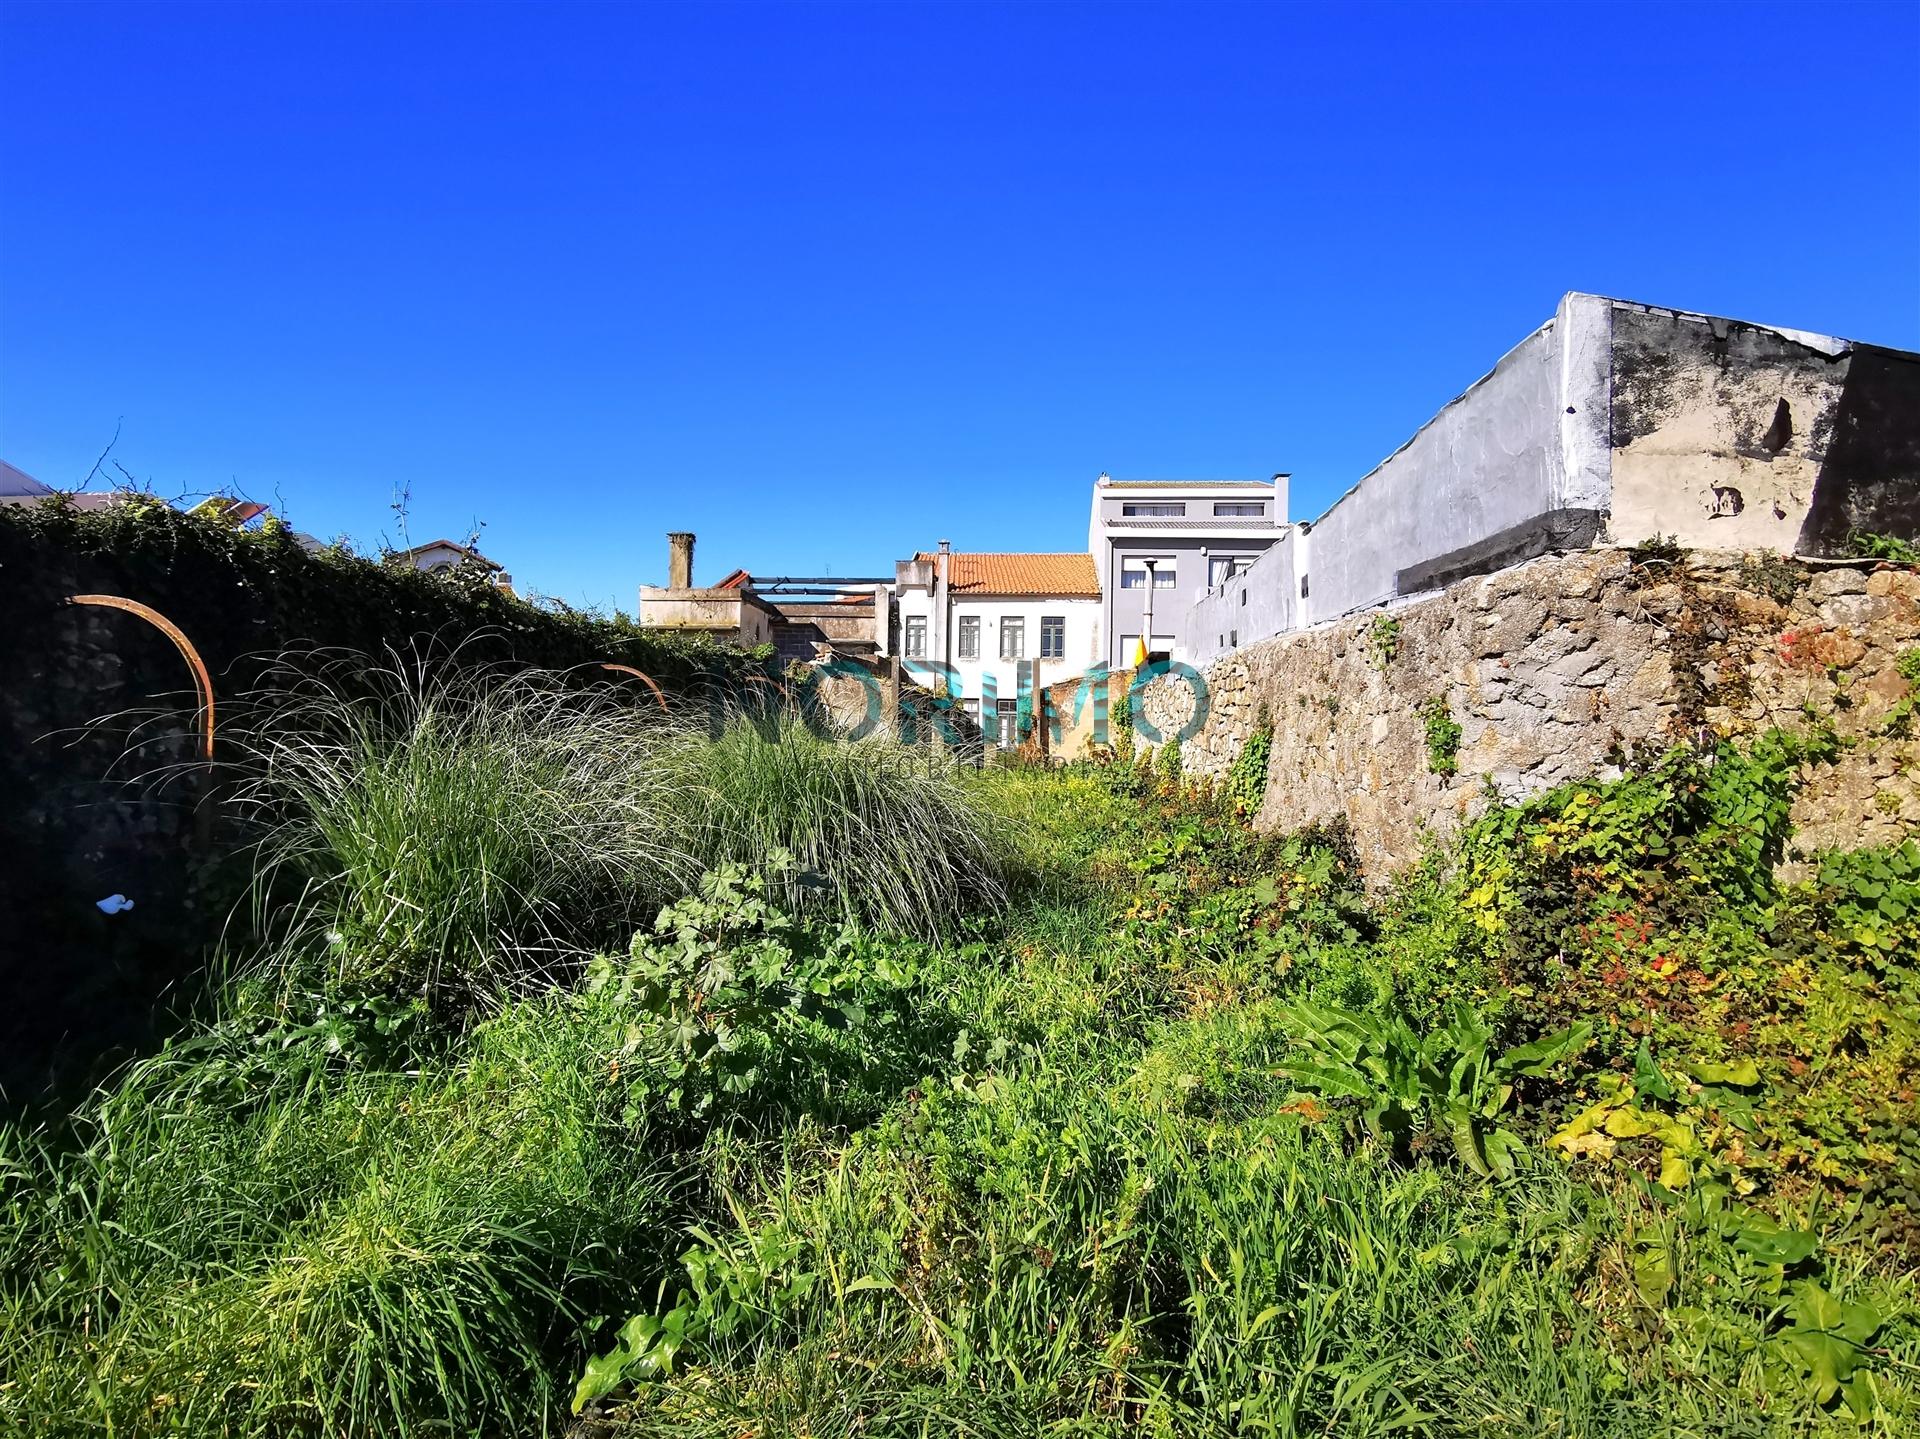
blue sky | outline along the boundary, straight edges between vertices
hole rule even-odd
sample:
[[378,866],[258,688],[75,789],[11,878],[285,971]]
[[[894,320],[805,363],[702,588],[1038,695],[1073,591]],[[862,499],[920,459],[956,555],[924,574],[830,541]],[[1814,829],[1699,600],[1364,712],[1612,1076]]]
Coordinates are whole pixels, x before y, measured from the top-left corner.
[[664,573],[665,530],[697,530],[700,571],[875,573],[941,536],[966,549],[1080,549],[1094,476],[1294,477],[1294,517],[1312,517],[1578,288],[1920,349],[1920,6],[922,7],[49,6],[0,11],[0,455],[52,484],[77,484],[119,426],[116,459],[164,493],[236,487],[321,535],[398,536],[389,501],[409,485],[414,541],[486,523],[483,545],[538,591],[608,605]]

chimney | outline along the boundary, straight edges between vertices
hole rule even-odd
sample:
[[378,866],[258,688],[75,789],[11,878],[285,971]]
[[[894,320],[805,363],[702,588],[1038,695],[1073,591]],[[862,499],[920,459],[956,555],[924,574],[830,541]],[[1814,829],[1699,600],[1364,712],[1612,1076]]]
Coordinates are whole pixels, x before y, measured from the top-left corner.
[[691,532],[670,532],[668,536],[669,542],[669,564],[668,587],[674,589],[685,590],[693,588],[693,563],[695,534]]

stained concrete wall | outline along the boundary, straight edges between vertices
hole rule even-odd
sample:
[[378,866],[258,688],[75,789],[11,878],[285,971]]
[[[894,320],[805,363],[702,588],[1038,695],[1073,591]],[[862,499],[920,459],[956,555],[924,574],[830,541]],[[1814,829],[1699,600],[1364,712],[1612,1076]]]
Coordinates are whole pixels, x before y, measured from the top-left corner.
[[[1277,831],[1343,821],[1376,876],[1402,869],[1418,859],[1427,832],[1445,833],[1486,807],[1490,793],[1514,800],[1574,779],[1607,774],[1620,746],[1642,741],[1662,746],[1705,732],[1736,736],[1826,722],[1853,742],[1834,764],[1812,767],[1794,805],[1795,844],[1802,853],[1895,841],[1920,820],[1920,737],[1886,733],[1888,714],[1913,688],[1897,669],[1901,654],[1920,643],[1920,571],[1871,565],[1778,562],[1800,585],[1785,604],[1761,590],[1733,552],[1699,552],[1678,566],[1638,567],[1626,550],[1596,549],[1534,561],[1455,585],[1398,609],[1399,645],[1385,668],[1376,668],[1366,640],[1372,617],[1359,615],[1244,647],[1207,667],[1207,720],[1182,749],[1189,775],[1224,775],[1264,713],[1275,727],[1267,788],[1257,822]],[[1462,728],[1457,775],[1430,771],[1422,708],[1437,696]]]
[[1610,535],[1622,544],[1670,534],[1689,546],[1770,550],[1826,556],[1844,555],[1853,530],[1912,534],[1920,525],[1920,357],[1833,338],[1615,302],[1611,307]]
[[753,596],[739,589],[678,589],[644,586],[639,591],[640,622],[643,628],[700,631],[750,647],[770,643],[777,614]]
[[1219,643],[1223,620],[1238,606],[1268,622],[1239,625],[1241,643],[1417,596],[1547,554],[1670,536],[1684,546],[1842,557],[1855,531],[1920,534],[1920,356],[1813,334],[1569,293],[1548,323],[1524,340],[1314,522],[1298,527],[1289,576],[1280,564],[1256,564],[1240,582],[1247,594],[1196,599],[1186,630]]

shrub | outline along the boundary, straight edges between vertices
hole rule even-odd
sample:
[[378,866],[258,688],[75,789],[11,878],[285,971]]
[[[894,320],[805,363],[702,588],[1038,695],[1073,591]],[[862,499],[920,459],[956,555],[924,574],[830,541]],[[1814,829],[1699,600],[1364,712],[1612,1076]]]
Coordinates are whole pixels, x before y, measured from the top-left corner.
[[1401,634],[1401,622],[1394,616],[1382,613],[1374,616],[1369,626],[1366,637],[1366,646],[1370,667],[1383,672],[1388,668],[1398,652]]
[[1892,535],[1868,532],[1855,532],[1849,536],[1849,546],[1855,554],[1902,565],[1920,565],[1920,547],[1911,540]]
[[[1113,688],[1119,692],[1110,702],[1109,721],[1114,763],[1124,766],[1131,765],[1135,760],[1136,742],[1133,720],[1131,692],[1127,686],[1114,684]],[[1130,678],[1129,674],[1121,678]]]
[[1178,740],[1169,739],[1160,746],[1155,757],[1155,770],[1162,784],[1172,786],[1177,785],[1183,773],[1181,749]]
[[1782,605],[1788,605],[1808,583],[1810,576],[1803,567],[1771,551],[1750,553],[1742,557],[1736,576],[1739,584],[1751,591],[1765,596]]
[[1255,814],[1264,802],[1273,740],[1273,729],[1271,721],[1263,708],[1253,729],[1229,770],[1226,783],[1226,796],[1236,813],[1244,817]]

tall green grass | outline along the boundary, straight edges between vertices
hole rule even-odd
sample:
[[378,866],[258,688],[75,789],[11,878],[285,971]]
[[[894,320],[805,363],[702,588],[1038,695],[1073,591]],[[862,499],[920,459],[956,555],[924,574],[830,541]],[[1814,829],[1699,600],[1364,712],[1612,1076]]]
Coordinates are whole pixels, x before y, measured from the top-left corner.
[[482,993],[543,982],[555,960],[622,941],[707,869],[727,859],[761,867],[775,848],[791,852],[799,866],[782,880],[788,907],[807,912],[823,897],[842,915],[888,931],[932,937],[963,913],[996,911],[1005,901],[1008,848],[977,793],[951,764],[882,736],[853,741],[811,728],[792,713],[752,713],[735,706],[663,714],[633,706],[615,691],[536,671],[483,673],[343,657],[317,669],[309,665],[246,706],[229,742],[241,751],[239,804],[263,822],[258,897],[279,907],[280,957],[327,956],[342,977],[396,989]]
[[224,1050],[169,1052],[140,1064],[80,1118],[73,1148],[37,1148],[12,1134],[0,1185],[5,1281],[0,1291],[0,1428],[8,1432],[262,1435],[541,1432],[551,1423],[583,1327],[611,1303],[626,1303],[659,1271],[673,1177],[610,1076],[600,1025],[568,999],[518,1003],[470,1032],[456,1052],[413,1073],[329,1068],[286,1082]]
[[812,728],[791,713],[733,717],[716,736],[683,732],[668,750],[681,790],[694,798],[685,840],[707,867],[727,860],[758,867],[774,849],[792,853],[798,868],[779,879],[784,903],[805,914],[822,898],[843,917],[889,931],[935,938],[964,914],[993,913],[1006,903],[1010,837],[990,817],[977,789],[956,765],[924,747],[909,747],[883,735],[851,740]]
[[536,671],[478,672],[350,657],[286,674],[286,683],[251,698],[228,742],[241,753],[238,805],[264,824],[257,894],[279,901],[290,955],[326,955],[347,978],[399,988],[487,991],[537,980],[554,957],[621,938],[699,873],[680,819],[692,803],[682,766],[667,762],[667,727],[617,701],[612,691]]

